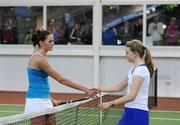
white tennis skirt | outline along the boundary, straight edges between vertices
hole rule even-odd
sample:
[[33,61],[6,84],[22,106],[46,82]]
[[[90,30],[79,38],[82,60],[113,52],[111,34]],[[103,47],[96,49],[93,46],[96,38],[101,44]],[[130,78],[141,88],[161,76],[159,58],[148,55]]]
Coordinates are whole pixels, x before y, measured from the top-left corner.
[[25,107],[25,112],[24,110],[25,113],[29,112],[40,111],[48,109],[48,108],[52,108],[53,106],[52,101],[48,98],[26,98]]

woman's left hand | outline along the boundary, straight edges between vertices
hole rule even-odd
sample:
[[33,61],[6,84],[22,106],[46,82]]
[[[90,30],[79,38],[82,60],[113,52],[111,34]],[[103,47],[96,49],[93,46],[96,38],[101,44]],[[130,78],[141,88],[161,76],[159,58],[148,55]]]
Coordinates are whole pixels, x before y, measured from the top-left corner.
[[111,105],[111,103],[109,102],[105,102],[100,104],[99,103],[98,107],[101,111],[102,110],[109,108]]
[[51,99],[51,100],[53,104],[53,106],[57,106],[64,101],[60,100],[56,100],[52,98]]

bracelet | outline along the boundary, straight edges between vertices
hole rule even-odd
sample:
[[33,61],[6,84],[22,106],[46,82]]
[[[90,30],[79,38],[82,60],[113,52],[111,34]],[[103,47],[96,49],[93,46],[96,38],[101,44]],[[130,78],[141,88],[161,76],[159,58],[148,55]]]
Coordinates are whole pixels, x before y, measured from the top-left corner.
[[114,100],[110,102],[112,107],[114,107],[116,105]]

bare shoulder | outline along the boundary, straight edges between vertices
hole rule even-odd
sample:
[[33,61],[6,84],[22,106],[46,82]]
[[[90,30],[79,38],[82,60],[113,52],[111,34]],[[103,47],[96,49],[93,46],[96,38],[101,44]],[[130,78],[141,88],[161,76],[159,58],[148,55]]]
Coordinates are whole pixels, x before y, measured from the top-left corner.
[[40,65],[45,64],[43,63],[47,62],[47,60],[44,56],[37,54],[33,54],[29,60],[28,65],[29,66],[33,68],[39,69],[40,67]]

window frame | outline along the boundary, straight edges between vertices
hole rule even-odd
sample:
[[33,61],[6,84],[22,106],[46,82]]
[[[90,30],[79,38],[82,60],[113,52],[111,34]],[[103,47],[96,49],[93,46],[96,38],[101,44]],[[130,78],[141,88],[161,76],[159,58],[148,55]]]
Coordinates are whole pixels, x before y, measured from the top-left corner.
[[[102,38],[102,6],[105,5],[136,5],[138,4],[143,5],[143,41],[145,41],[146,37],[146,9],[147,5],[154,4],[180,4],[180,1],[162,0],[161,1],[155,0],[148,0],[150,1],[142,0],[131,1],[117,0],[81,0],[74,2],[74,0],[66,0],[58,1],[60,0],[55,0],[47,1],[49,0],[40,1],[33,0],[27,1],[28,0],[11,1],[11,2],[4,0],[0,0],[0,7],[17,6],[43,6],[43,27],[46,28],[47,26],[47,16],[46,14],[47,10],[47,6],[73,6],[88,5],[92,6],[93,10],[93,38],[92,45],[57,45],[56,50],[52,52],[50,52],[50,55],[68,55],[93,56],[98,59],[99,56],[117,56],[124,57],[124,47],[122,46],[105,46],[101,44]],[[180,48],[179,46],[148,46],[152,53],[152,56],[155,57],[179,58],[180,56],[179,50]],[[18,55],[28,55],[32,53],[33,49],[32,45],[2,45],[1,43],[0,48],[0,55],[11,55],[9,54]],[[70,47],[72,51],[68,52]]]

